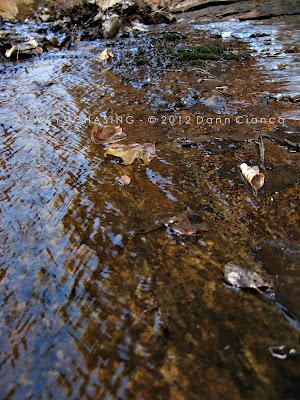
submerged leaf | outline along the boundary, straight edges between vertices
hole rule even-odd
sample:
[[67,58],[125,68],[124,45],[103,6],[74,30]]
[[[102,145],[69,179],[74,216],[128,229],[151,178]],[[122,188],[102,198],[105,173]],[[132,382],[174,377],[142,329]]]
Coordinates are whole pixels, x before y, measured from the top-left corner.
[[224,276],[225,282],[232,286],[236,288],[243,289],[254,289],[260,292],[266,290],[273,288],[273,282],[272,278],[266,275],[260,275],[257,273],[230,263],[225,265]]
[[259,172],[259,170],[258,166],[249,167],[246,163],[242,163],[240,166],[240,171],[241,169],[242,174],[246,180],[252,187],[256,193],[264,184],[265,176],[264,174]]
[[143,160],[145,164],[149,164],[154,157],[156,157],[156,151],[155,144],[147,143],[143,144],[133,144],[127,145],[113,144],[109,147],[105,153],[105,156],[112,156],[117,157],[122,159],[124,165],[129,165],[133,163],[135,159],[139,159]]
[[107,48],[99,55],[99,59],[104,61],[108,61],[109,59],[114,57],[114,54]]
[[125,139],[126,138],[126,134],[125,134],[120,126],[114,126],[110,125],[106,126],[94,125],[91,135],[91,140],[96,144],[111,144]]
[[198,231],[202,230],[203,231],[207,231],[206,223],[202,222],[196,220],[199,219],[199,215],[195,214],[189,209],[182,213],[178,216],[175,216],[168,219],[164,224],[171,229],[174,234],[181,236],[191,236],[195,235]]

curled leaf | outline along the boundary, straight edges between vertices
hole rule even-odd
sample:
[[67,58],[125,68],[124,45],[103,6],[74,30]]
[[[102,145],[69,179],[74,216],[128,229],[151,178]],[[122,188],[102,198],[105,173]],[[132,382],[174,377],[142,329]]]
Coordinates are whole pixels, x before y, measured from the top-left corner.
[[103,50],[99,56],[99,59],[104,61],[108,61],[109,59],[114,57],[114,55],[107,47],[104,51]]
[[260,275],[257,273],[230,263],[225,265],[224,276],[225,282],[230,285],[236,288],[243,289],[254,289],[260,292],[273,288],[273,282],[272,278],[266,275],[264,276]]
[[259,170],[258,166],[249,167],[246,163],[242,163],[240,166],[240,171],[241,169],[242,174],[246,180],[252,187],[256,193],[264,184],[265,176],[264,174],[259,172]]
[[106,126],[94,125],[91,135],[91,140],[96,144],[110,144],[115,143],[122,140],[126,138],[126,134],[125,134],[120,126],[114,126],[110,125]]
[[145,164],[149,164],[154,157],[156,157],[156,151],[155,144],[147,143],[143,144],[135,144],[125,145],[115,144],[111,144],[105,153],[105,157],[110,156],[118,157],[122,159],[124,165],[129,165],[133,163],[135,159],[139,159],[143,160]]
[[300,357],[300,355],[299,346],[293,347],[288,346],[284,345],[280,345],[282,346],[270,346],[269,349],[270,352],[273,357],[279,359],[284,360],[292,358]]

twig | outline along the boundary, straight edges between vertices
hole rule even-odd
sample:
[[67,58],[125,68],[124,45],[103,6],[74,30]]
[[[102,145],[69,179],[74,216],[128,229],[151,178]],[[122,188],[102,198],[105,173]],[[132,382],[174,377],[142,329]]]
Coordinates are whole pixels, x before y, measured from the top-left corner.
[[261,166],[264,167],[265,159],[265,149],[263,141],[263,136],[261,133],[259,136],[258,146],[259,145],[260,160]]
[[153,227],[147,230],[135,232],[134,235],[134,236],[141,235],[157,231],[161,229],[166,225],[164,224],[160,224],[162,225],[159,225],[155,227]]

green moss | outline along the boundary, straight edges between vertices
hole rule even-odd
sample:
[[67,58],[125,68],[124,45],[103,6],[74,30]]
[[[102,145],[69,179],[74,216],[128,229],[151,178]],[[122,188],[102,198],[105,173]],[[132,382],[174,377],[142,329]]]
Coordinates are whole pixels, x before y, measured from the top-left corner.
[[197,46],[193,46],[192,49],[193,51],[206,54],[219,54],[221,53],[221,49],[217,47],[213,46],[205,45],[195,45]]
[[203,60],[218,60],[220,57],[216,54],[209,53],[205,53],[197,51],[191,50],[193,51],[187,50],[178,50],[178,59],[181,61]]
[[201,60],[238,60],[244,57],[242,54],[235,54],[228,52],[226,52],[222,49],[218,47],[207,45],[197,45],[195,46],[189,47],[177,50],[176,57],[179,60],[185,62],[189,62]]
[[190,63],[190,65],[198,67],[203,67],[203,61],[198,59],[199,60],[192,60]]
[[186,38],[186,35],[181,34],[177,32],[166,32],[164,33],[163,34],[163,39],[167,41],[175,41]]

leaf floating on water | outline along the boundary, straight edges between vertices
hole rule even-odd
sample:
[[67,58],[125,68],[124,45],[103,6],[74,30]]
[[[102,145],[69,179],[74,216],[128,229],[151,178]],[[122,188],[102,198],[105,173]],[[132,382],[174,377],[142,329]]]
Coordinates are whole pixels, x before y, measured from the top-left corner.
[[125,186],[130,185],[131,181],[131,178],[130,177],[126,175],[122,175],[122,176],[116,178],[116,182],[121,186]]
[[106,126],[94,125],[91,135],[91,140],[96,144],[106,144],[106,145],[118,142],[119,141],[123,140],[126,138],[126,134],[125,134],[120,126],[114,126],[110,125]]
[[231,263],[225,264],[224,276],[225,282],[230,285],[236,288],[241,289],[254,289],[260,292],[268,290],[273,288],[273,282],[272,278],[266,275],[262,276],[255,272],[238,266]]
[[109,59],[114,57],[114,54],[107,48],[99,55],[99,59],[104,61],[108,61]]
[[264,184],[265,179],[265,175],[264,174],[259,172],[259,167],[257,166],[249,167],[246,163],[242,163],[240,166],[240,171],[241,169],[242,174],[246,180],[252,187],[256,193]]
[[147,143],[143,144],[133,144],[127,145],[113,144],[109,147],[105,153],[105,157],[110,156],[118,157],[122,159],[124,165],[129,165],[133,163],[135,159],[139,159],[143,160],[145,164],[149,164],[154,157],[156,157],[156,149],[155,144]]

